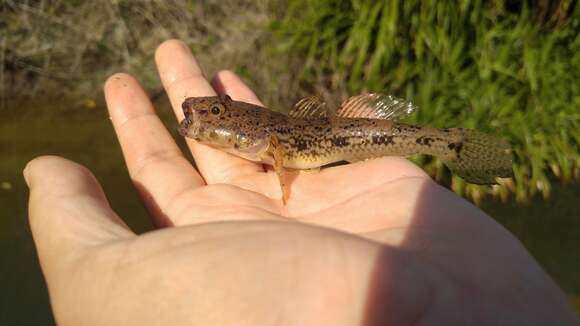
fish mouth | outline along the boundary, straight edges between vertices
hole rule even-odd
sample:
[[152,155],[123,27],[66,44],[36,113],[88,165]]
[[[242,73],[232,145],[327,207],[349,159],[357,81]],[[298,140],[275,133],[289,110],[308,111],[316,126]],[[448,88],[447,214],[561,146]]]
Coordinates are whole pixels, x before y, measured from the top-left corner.
[[184,118],[180,123],[178,127],[178,131],[181,136],[185,137],[194,138],[194,139],[198,137],[199,131],[199,123],[195,124],[192,120],[191,118]]
[[190,103],[190,99],[192,98],[187,98],[182,104],[182,108],[184,115],[185,119],[190,119],[191,117],[192,111]]
[[184,119],[179,123],[177,130],[181,136],[196,139],[199,137],[200,122],[192,107],[190,101],[195,98],[188,98],[182,103],[182,107],[184,115]]

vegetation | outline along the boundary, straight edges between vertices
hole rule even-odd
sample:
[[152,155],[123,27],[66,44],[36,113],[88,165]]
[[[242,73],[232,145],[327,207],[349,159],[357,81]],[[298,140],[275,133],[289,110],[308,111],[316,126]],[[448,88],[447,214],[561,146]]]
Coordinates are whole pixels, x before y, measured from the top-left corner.
[[114,72],[127,71],[137,76],[153,96],[163,95],[154,67],[153,52],[159,43],[168,38],[180,38],[190,45],[209,76],[218,69],[229,68],[241,74],[269,106],[276,109],[285,108],[303,95],[318,93],[334,106],[348,95],[366,91],[391,93],[413,100],[421,109],[408,122],[435,126],[477,128],[508,139],[513,146],[515,179],[494,187],[467,186],[459,178],[451,177],[440,161],[423,157],[414,158],[433,176],[459,193],[478,201],[488,193],[507,199],[512,192],[522,202],[538,192],[548,197],[553,181],[578,179],[580,172],[579,139],[580,93],[577,89],[580,75],[580,8],[575,1],[543,1],[527,2],[466,0],[462,1],[283,0],[239,1],[234,0],[212,1],[98,1],[3,0],[0,4],[0,108],[7,109],[6,99],[72,96],[79,107],[91,107],[102,99],[101,86],[105,78]]
[[[19,98],[51,97],[60,98],[63,94],[76,99],[101,99],[102,85],[105,79],[113,73],[123,71],[134,74],[152,95],[162,95],[162,89],[158,79],[153,56],[155,49],[162,41],[172,38],[178,38],[189,44],[209,77],[219,69],[232,69],[249,79],[252,85],[258,89],[265,100],[278,104],[281,99],[288,98],[297,90],[284,56],[275,59],[264,47],[265,39],[269,34],[269,24],[273,18],[268,0],[224,0],[196,1],[164,0],[136,1],[132,0],[104,1],[2,0],[0,4],[0,99]],[[274,77],[288,87],[275,89]]]
[[[580,77],[580,8],[569,1],[560,1],[550,7],[551,2],[539,1],[533,7],[526,4],[514,5],[507,1],[419,1],[322,0],[318,1],[293,0],[285,17],[273,23],[283,50],[293,50],[305,58],[306,64],[302,72],[303,79],[317,85],[314,89],[326,88],[325,94],[357,93],[364,91],[393,93],[415,101],[421,109],[410,122],[442,127],[459,126],[480,129],[508,139],[513,146],[515,182],[505,182],[493,188],[465,184],[458,178],[452,177],[452,189],[477,200],[488,192],[505,198],[513,191],[521,202],[538,192],[548,197],[552,179],[568,180],[579,177],[580,95],[578,84]],[[444,182],[449,177],[440,161],[418,158],[431,174]]]

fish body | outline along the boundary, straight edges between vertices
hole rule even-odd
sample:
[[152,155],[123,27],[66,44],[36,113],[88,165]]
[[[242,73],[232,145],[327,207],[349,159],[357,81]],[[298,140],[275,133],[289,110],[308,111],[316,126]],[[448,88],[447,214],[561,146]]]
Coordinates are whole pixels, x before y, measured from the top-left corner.
[[373,94],[354,98],[346,101],[337,112],[331,113],[320,100],[316,99],[297,105],[288,116],[256,105],[232,100],[229,96],[188,98],[183,104],[185,118],[180,125],[180,133],[202,143],[250,160],[284,168],[303,170],[316,168],[339,161],[352,162],[384,156],[408,156],[416,154],[434,155],[442,159],[450,169],[469,182],[481,184],[496,184],[496,177],[511,177],[511,156],[508,145],[499,139],[470,129],[454,128],[441,129],[410,125],[383,118],[380,114],[397,112],[398,116],[409,114],[411,110],[400,110],[410,106],[399,106],[399,111],[393,110],[393,97],[368,98]]

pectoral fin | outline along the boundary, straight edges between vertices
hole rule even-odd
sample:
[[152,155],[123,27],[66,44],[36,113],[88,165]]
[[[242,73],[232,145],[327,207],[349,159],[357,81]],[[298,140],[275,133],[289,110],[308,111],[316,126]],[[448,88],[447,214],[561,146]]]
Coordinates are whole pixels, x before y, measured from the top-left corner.
[[287,187],[285,177],[285,170],[283,165],[284,161],[284,148],[279,144],[278,139],[274,136],[270,136],[270,146],[271,150],[270,152],[273,158],[274,162],[273,166],[279,180],[280,187],[282,191],[282,200],[284,205],[286,205],[289,195],[289,190]]

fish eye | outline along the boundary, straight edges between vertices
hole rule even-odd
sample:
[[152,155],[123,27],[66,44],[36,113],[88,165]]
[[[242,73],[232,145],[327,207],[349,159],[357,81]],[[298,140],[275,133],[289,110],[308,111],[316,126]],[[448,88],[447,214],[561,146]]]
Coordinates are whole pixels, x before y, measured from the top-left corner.
[[224,110],[223,106],[216,104],[210,107],[210,112],[214,115],[218,115],[222,114]]

